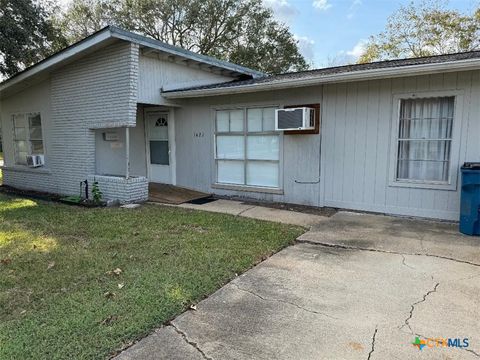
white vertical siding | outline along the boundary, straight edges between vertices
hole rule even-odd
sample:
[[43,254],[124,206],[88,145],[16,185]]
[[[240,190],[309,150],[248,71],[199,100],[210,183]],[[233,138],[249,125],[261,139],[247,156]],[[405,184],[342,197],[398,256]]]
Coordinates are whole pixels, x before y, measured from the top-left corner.
[[167,85],[174,85],[177,87],[184,87],[217,83],[233,80],[231,77],[224,76],[217,74],[195,67],[179,64],[140,54],[139,63],[139,79],[138,102],[147,104],[162,105],[166,104],[160,93],[161,88]]
[[[278,201],[305,204],[318,206],[320,195],[318,190],[320,182],[319,176],[320,168],[320,135],[289,135],[283,136],[282,145],[282,169],[283,194],[224,190],[213,188],[215,171],[213,158],[214,148],[213,123],[214,109],[220,107],[279,106],[313,103],[320,103],[322,98],[321,87],[298,89],[294,92],[290,91],[267,92],[255,94],[192,100],[175,109],[176,131],[177,185],[224,195],[234,195],[270,201]],[[204,137],[195,137],[193,133],[203,133]]]
[[[181,109],[177,109],[177,178],[180,185],[221,194],[243,196],[267,200],[322,206],[328,206],[396,214],[456,220],[459,215],[459,198],[460,190],[459,167],[465,161],[480,161],[480,118],[480,71],[474,71],[392,79],[335,84],[307,88],[191,100],[185,101]],[[285,105],[321,102],[322,122],[320,135],[283,136],[283,195],[242,191],[221,190],[210,187],[214,183],[212,109],[219,106]],[[458,179],[457,189],[453,191],[421,188],[393,187],[389,185],[389,175],[392,126],[393,94],[397,93],[430,91],[463,90],[463,117],[454,119],[461,122],[460,153],[453,158]],[[193,132],[204,131],[205,138],[193,138]],[[315,184],[320,166],[321,172],[320,182]]]
[[404,78],[362,82],[348,84],[345,92],[345,84],[326,85],[324,91],[324,118],[322,140],[322,159],[325,169],[322,178],[325,188],[323,205],[406,215],[432,217],[447,219],[458,219],[460,183],[455,191],[420,188],[394,187],[388,185],[392,118],[392,94],[397,93],[445,90],[460,90],[464,91],[462,117],[457,117],[454,121],[460,121],[462,130],[460,136],[460,155],[454,154],[452,159],[456,170],[455,176],[459,177],[459,167],[465,161],[480,161],[478,136],[472,131],[480,132],[478,102],[471,99],[479,96],[480,89],[479,72],[463,72]]

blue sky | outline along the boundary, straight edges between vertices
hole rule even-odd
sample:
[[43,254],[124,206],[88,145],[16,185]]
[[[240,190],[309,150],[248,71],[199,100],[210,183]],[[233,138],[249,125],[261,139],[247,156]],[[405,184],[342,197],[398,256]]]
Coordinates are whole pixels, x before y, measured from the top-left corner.
[[[278,19],[286,23],[299,41],[303,55],[313,63],[313,67],[322,67],[335,64],[355,61],[361,51],[362,43],[371,35],[381,32],[385,27],[387,19],[400,5],[409,3],[409,1],[399,0],[395,1],[381,0],[263,0],[265,4],[273,9]],[[447,7],[459,10],[463,12],[469,12],[478,5],[479,0],[453,0],[445,4]]]

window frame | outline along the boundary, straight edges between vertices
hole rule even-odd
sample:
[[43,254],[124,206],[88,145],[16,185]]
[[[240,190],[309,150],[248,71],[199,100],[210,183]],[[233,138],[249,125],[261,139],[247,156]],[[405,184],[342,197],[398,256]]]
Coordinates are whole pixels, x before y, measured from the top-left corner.
[[[389,173],[389,186],[396,187],[418,188],[455,191],[457,189],[460,146],[460,135],[463,118],[463,91],[459,90],[448,90],[444,91],[431,91],[394,94],[392,100],[391,139]],[[448,181],[442,181],[397,179],[398,166],[398,154],[399,134],[401,103],[402,100],[412,100],[434,98],[440,97],[454,97],[454,114],[452,128]]]
[[45,139],[44,132],[44,123],[43,118],[41,112],[37,111],[38,112],[19,112],[11,114],[12,137],[13,145],[13,162],[14,166],[19,167],[28,167],[25,160],[25,164],[18,162],[16,144],[15,146],[16,141],[22,141],[20,140],[16,140],[15,129],[15,117],[23,115],[25,117],[26,131],[26,137],[25,141],[27,144],[27,156],[33,155],[32,148],[32,141],[41,141],[36,139],[31,141],[31,130],[30,117],[38,115],[40,116],[40,125],[42,134],[41,139],[43,150],[42,156],[43,154],[46,159]]
[[3,128],[2,119],[0,116],[0,152],[4,153],[3,149],[4,145],[3,147]]
[[[220,189],[270,193],[283,194],[283,133],[274,130],[266,131],[260,131],[248,132],[248,120],[247,116],[249,110],[255,109],[272,108],[278,109],[282,107],[277,104],[257,104],[253,105],[247,104],[245,105],[218,107],[212,108],[213,128],[213,181],[212,187]],[[247,168],[248,162],[259,162],[265,162],[278,163],[278,187],[274,187],[255,185],[247,185]],[[248,159],[248,152],[247,142],[249,136],[268,136],[273,135],[278,136],[279,155],[278,160],[258,159]],[[218,158],[217,153],[217,136],[242,136],[244,145],[243,159],[228,159]],[[231,161],[239,161],[243,163],[243,174],[244,184],[226,183],[218,182],[218,169],[217,162],[222,160]],[[217,132],[217,111],[235,111],[241,109],[243,116],[243,130],[239,131]]]

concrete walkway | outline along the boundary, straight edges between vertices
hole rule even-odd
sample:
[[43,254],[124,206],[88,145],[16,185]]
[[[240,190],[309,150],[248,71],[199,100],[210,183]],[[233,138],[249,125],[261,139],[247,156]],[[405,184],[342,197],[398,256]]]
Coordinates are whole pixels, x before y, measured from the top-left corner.
[[[119,355],[118,359],[384,359],[479,359],[480,352],[480,240],[458,234],[455,224],[408,220],[384,216],[362,215],[341,212],[329,218],[302,218],[293,222],[310,225],[311,230],[300,237],[298,243],[283,250],[234,280],[197,305],[197,311],[188,311]],[[428,338],[468,338],[469,347],[437,347],[432,340],[421,351],[412,344],[417,336],[424,341]],[[240,213],[234,204],[225,202],[217,204],[242,217],[249,211],[269,220],[290,219],[296,214],[268,216],[270,210],[244,208]]]
[[240,201],[227,200],[223,199],[219,199],[219,200],[201,205],[185,203],[177,206],[184,208],[199,210],[222,213],[268,221],[272,221],[301,226],[310,227],[323,221],[329,219],[327,217],[291,211],[246,204]]

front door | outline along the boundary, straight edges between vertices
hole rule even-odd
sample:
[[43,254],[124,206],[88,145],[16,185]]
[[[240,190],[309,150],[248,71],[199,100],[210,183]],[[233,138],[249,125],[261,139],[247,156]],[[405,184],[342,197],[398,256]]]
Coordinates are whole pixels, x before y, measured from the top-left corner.
[[171,184],[172,182],[171,165],[172,160],[171,151],[172,129],[168,129],[170,124],[169,112],[148,112],[146,117],[147,127],[147,151],[149,167],[149,180],[152,182]]

